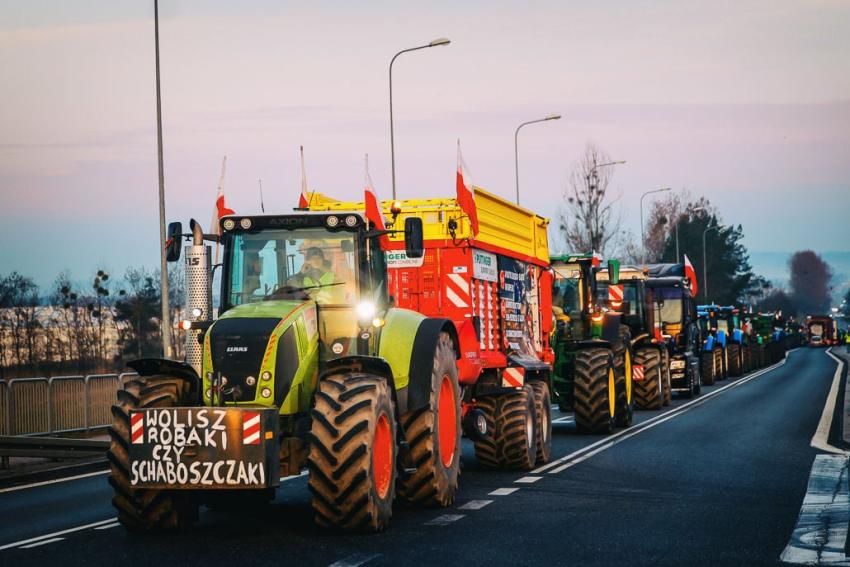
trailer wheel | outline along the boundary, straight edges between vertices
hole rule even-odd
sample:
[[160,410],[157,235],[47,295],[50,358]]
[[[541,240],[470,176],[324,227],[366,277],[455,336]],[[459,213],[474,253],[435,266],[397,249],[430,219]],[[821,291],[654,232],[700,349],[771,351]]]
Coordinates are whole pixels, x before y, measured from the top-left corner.
[[536,443],[537,448],[536,453],[536,463],[541,464],[549,462],[551,455],[552,427],[551,416],[551,402],[548,384],[542,380],[536,380],[531,382],[534,393],[537,438]]
[[729,375],[735,377],[740,376],[742,371],[741,350],[741,346],[737,343],[733,343],[727,346],[729,363]]
[[423,408],[402,415],[402,420],[416,472],[408,478],[402,480],[399,487],[400,495],[407,501],[417,505],[450,506],[457,492],[460,464],[461,417],[460,399],[455,352],[449,333],[442,332],[439,337],[433,364],[431,393],[429,404]]
[[129,447],[130,443],[130,410],[146,408],[164,408],[193,405],[192,384],[183,378],[165,375],[154,375],[147,377],[141,377],[131,380],[117,393],[118,403],[112,406],[113,424],[109,429],[110,445],[107,454],[111,471],[108,482],[114,489],[112,504],[118,511],[118,519],[129,531],[140,531],[177,530],[190,527],[197,520],[198,503],[194,494],[186,491],[134,488],[130,481]]
[[315,405],[311,412],[310,447],[308,461],[311,503],[316,521],[320,526],[369,531],[380,531],[386,527],[390,520],[395,492],[396,470],[396,421],[389,387],[383,378],[363,373],[334,374],[321,381],[315,395]]
[[531,385],[527,383],[520,389],[500,396],[496,422],[496,429],[501,463],[503,467],[516,470],[529,470],[533,468],[536,461],[537,449],[537,421],[535,409],[535,396]]
[[499,467],[499,461],[497,440],[496,433],[496,413],[498,405],[498,396],[482,396],[476,399],[476,408],[482,412],[485,418],[487,427],[487,433],[485,438],[475,440],[474,447],[476,459],[485,467],[494,469]]
[[614,427],[614,417],[616,409],[616,393],[615,372],[611,350],[600,348],[589,348],[576,353],[574,382],[575,398],[574,409],[577,428],[582,432],[593,433],[610,433]]
[[713,352],[707,352],[703,351],[700,358],[701,366],[701,375],[704,385],[714,385],[716,376],[715,373],[715,358]]
[[664,375],[661,365],[662,356],[656,348],[644,348],[637,351],[635,357],[635,364],[644,366],[644,380],[635,383],[635,397],[638,408],[648,410],[658,410],[662,408],[665,396]]

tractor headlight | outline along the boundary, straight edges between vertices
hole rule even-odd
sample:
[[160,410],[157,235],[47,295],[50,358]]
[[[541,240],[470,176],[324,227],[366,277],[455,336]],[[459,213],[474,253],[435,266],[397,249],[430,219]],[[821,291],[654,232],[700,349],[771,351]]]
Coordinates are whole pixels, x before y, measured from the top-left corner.
[[192,316],[196,318],[200,317],[203,313],[203,312],[202,308],[197,307],[193,309],[192,310]]
[[345,217],[345,224],[349,227],[353,227],[357,225],[358,220],[356,215],[349,215]]
[[265,398],[267,398],[271,397],[271,389],[266,387],[261,390],[261,396]]
[[671,370],[681,369],[685,369],[686,364],[684,360],[676,359],[677,360],[672,360],[670,366]]
[[261,375],[261,379],[265,381],[267,381],[271,379],[271,372],[267,370],[268,371],[264,371]]
[[226,230],[232,230],[235,228],[236,224],[235,220],[231,218],[230,218],[223,220],[223,228]]
[[356,310],[358,317],[359,321],[371,321],[375,317],[376,313],[376,308],[375,304],[369,301],[362,301],[357,305]]
[[336,216],[328,216],[326,220],[326,225],[331,228],[335,228],[339,223],[339,218]]
[[245,380],[246,385],[250,387],[254,386],[256,383],[256,378],[252,376],[248,376]]
[[250,218],[242,218],[239,223],[241,228],[245,230],[249,230],[252,226],[252,222]]

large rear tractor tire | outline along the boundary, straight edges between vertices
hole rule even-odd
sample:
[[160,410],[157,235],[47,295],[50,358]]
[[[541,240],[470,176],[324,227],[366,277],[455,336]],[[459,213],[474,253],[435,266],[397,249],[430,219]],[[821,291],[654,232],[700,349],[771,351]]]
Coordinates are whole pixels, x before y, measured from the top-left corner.
[[722,380],[726,378],[723,360],[723,349],[720,347],[716,347],[713,351],[715,369],[716,375],[715,377],[717,381]]
[[662,357],[661,362],[664,398],[663,404],[665,407],[670,405],[672,400],[672,390],[670,366],[669,353],[666,348],[662,350]]
[[650,410],[660,410],[664,404],[665,390],[664,386],[665,374],[661,366],[662,357],[659,351],[653,348],[644,348],[637,351],[635,355],[635,364],[643,367],[644,380],[634,383],[636,404],[639,409]]
[[742,373],[741,345],[732,342],[727,348],[728,352],[729,370],[729,375],[733,377],[739,377]]
[[391,517],[396,483],[396,421],[389,386],[383,378],[363,373],[329,375],[321,381],[315,396],[315,406],[311,412],[310,450],[308,459],[309,477],[308,485],[312,496],[311,502],[317,524],[324,527],[373,531],[383,530],[388,524]]
[[591,348],[579,351],[576,355],[574,384],[575,394],[575,422],[580,432],[603,434],[609,433],[614,429],[616,406],[616,387],[615,372],[611,350],[601,348]]
[[634,385],[632,373],[632,356],[630,348],[626,347],[623,353],[623,364],[616,376],[616,392],[617,400],[615,414],[615,422],[618,427],[630,427],[633,421],[634,405]]
[[707,352],[703,351],[700,358],[701,368],[701,374],[702,380],[705,385],[713,385],[716,379],[715,370],[715,358],[712,352]]
[[534,393],[536,423],[537,439],[536,464],[543,464],[548,462],[551,458],[552,428],[551,413],[551,399],[548,385],[543,379],[530,382]]
[[403,414],[402,419],[416,473],[400,482],[399,491],[402,498],[410,503],[423,506],[438,506],[443,507],[451,505],[457,492],[460,467],[461,419],[460,396],[454,347],[449,334],[444,332],[439,337],[433,364],[430,399],[428,406]]
[[176,530],[191,527],[197,519],[199,505],[195,495],[188,491],[134,488],[131,484],[129,456],[130,436],[130,410],[149,408],[165,408],[195,405],[195,398],[191,382],[182,378],[165,375],[155,375],[131,380],[117,393],[118,403],[112,406],[113,424],[109,429],[110,445],[107,454],[111,470],[109,481],[114,490],[112,504],[118,511],[118,521],[131,531],[157,531]]

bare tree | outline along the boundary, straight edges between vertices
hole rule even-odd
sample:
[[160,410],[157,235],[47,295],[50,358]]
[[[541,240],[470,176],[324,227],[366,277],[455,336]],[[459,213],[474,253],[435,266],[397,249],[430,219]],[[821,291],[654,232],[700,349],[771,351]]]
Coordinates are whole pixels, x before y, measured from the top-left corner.
[[582,158],[571,170],[564,193],[564,202],[559,213],[559,229],[569,250],[573,252],[584,252],[595,251],[604,254],[614,252],[620,243],[622,235],[620,229],[621,219],[614,209],[614,205],[619,198],[609,199],[608,188],[613,175],[613,167],[598,167],[611,161],[610,156],[592,143],[588,143]]

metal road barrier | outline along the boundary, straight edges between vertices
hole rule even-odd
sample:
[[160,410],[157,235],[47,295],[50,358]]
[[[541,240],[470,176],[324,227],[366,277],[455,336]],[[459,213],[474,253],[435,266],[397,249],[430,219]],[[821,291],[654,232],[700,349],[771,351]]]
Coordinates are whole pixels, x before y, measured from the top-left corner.
[[134,373],[124,373],[119,375],[64,376],[51,378],[36,378],[16,379],[0,383],[0,435],[38,435],[82,431],[108,426],[112,422],[111,407],[116,401],[116,391],[130,379],[138,375]]
[[41,437],[30,437],[0,436],[0,456],[6,457],[59,458],[103,457],[109,446],[109,441],[82,439],[72,439]]

